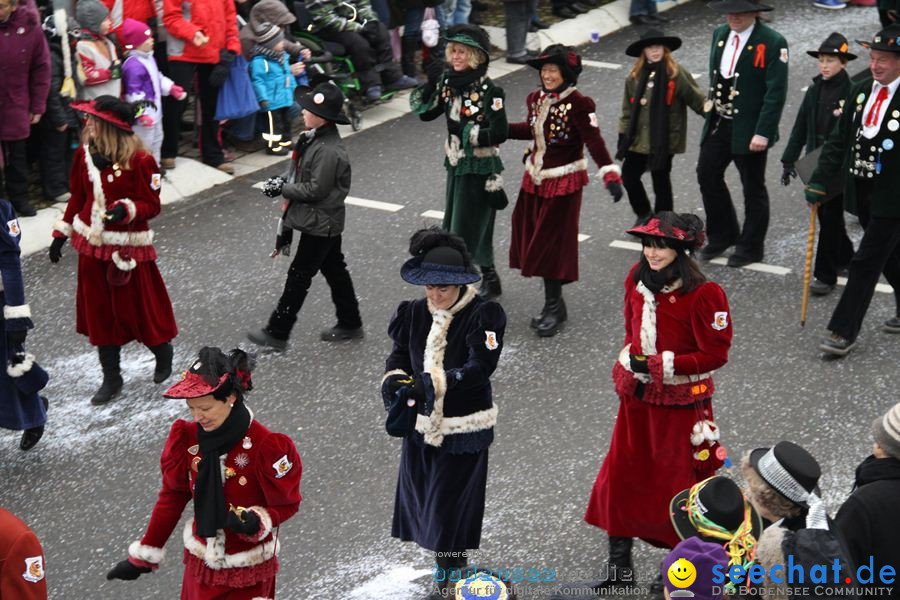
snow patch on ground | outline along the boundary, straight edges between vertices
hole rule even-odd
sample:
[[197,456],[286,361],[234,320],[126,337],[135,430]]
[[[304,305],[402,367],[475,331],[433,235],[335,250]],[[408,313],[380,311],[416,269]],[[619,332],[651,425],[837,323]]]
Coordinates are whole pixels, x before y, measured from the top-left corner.
[[[382,572],[350,591],[347,597],[351,599],[376,600],[392,600],[400,598],[412,598],[424,593],[422,582],[417,581],[431,574],[430,569],[418,569],[408,566],[391,565],[383,569]],[[380,562],[373,556],[371,562]]]

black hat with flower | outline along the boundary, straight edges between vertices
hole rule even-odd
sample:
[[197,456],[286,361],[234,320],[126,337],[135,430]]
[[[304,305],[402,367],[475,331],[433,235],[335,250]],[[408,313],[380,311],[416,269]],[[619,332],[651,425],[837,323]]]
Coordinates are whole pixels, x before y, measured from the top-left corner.
[[530,66],[540,71],[545,64],[554,64],[559,67],[563,77],[570,84],[575,85],[582,70],[582,60],[580,56],[573,47],[560,44],[553,44],[542,51],[540,55],[527,61]]

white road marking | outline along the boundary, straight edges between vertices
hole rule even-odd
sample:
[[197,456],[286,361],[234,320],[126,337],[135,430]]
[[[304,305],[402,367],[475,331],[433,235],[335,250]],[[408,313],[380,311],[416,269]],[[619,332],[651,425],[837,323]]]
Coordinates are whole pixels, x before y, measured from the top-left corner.
[[371,200],[349,196],[345,200],[346,204],[391,212],[396,212],[404,208],[404,205],[379,201]]
[[582,60],[583,65],[597,68],[610,69],[619,69],[623,66],[620,64],[610,63],[606,62],[591,60]]
[[252,185],[252,188],[258,189],[262,190],[264,187],[264,182],[260,181],[262,182],[258,182]]
[[578,241],[581,242],[588,240],[591,236],[590,235],[582,234],[579,233],[577,237]]
[[[762,263],[752,263],[742,268],[750,270],[784,276],[792,271],[788,268]],[[620,240],[615,240],[608,244],[612,247],[637,251],[641,251],[642,247],[640,243]],[[713,264],[722,265],[727,265],[727,259],[720,257],[709,261]]]
[[426,218],[441,219],[441,221],[444,217],[444,212],[436,210],[428,210],[424,212],[419,215]]
[[[893,288],[889,284],[877,283],[875,290],[876,292],[887,293],[893,293]],[[847,282],[847,277],[837,277],[837,285],[846,286]]]

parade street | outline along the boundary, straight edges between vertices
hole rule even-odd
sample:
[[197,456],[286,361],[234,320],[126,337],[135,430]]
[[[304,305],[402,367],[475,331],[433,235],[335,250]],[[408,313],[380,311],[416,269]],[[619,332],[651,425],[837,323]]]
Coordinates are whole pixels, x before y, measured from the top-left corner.
[[[444,120],[425,123],[409,114],[346,139],[353,175],[343,247],[360,302],[366,338],[341,345],[320,342],[318,332],[334,324],[333,306],[323,279],[316,277],[285,353],[260,352],[247,405],[268,427],[292,436],[303,460],[300,512],[280,529],[278,599],[415,599],[427,593],[433,554],[389,537],[401,441],[386,434],[379,385],[391,345],[385,329],[397,303],[424,293],[398,277],[412,231],[440,222],[446,175],[443,166]],[[580,230],[580,281],[564,287],[570,320],[558,336],[541,340],[528,326],[544,300],[540,283],[508,269],[510,217],[522,175],[523,142],[510,140],[500,147],[510,207],[498,214],[494,243],[508,321],[503,353],[492,382],[499,413],[490,461],[482,542],[473,562],[496,568],[536,570],[543,581],[519,584],[520,598],[544,597],[561,582],[590,579],[606,558],[606,534],[582,522],[589,493],[609,443],[618,405],[610,373],[623,339],[622,280],[639,256],[637,240],[623,233],[635,220],[626,199],[616,205],[596,180],[585,191]],[[799,323],[808,212],[799,180],[782,188],[780,156],[805,89],[817,71],[816,60],[805,54],[834,30],[851,39],[870,39],[879,28],[876,8],[816,9],[808,1],[779,1],[770,19],[790,44],[790,86],[780,129],[781,141],[769,152],[767,174],[772,210],[763,267],[732,269],[720,264],[704,265],[706,275],[723,286],[730,303],[734,340],[728,364],[716,373],[715,414],[735,466],[745,451],[789,438],[809,449],[822,465],[821,490],[832,515],[851,490],[854,466],[871,451],[870,423],[898,399],[900,336],[881,333],[881,322],[894,315],[894,298],[885,284],[876,292],[854,352],[842,359],[825,359],[817,347],[842,287],[825,297],[812,297],[805,329]],[[182,527],[170,537],[160,570],[131,582],[105,580],[106,571],[126,556],[129,543],[141,538],[160,486],[159,455],[173,419],[191,417],[183,402],[163,400],[165,385],[152,385],[153,355],[135,343],[123,349],[123,396],[103,408],[88,404],[101,378],[95,349],[74,331],[77,253],[68,245],[56,266],[42,252],[23,259],[26,294],[36,321],[28,346],[51,375],[45,437],[32,452],[19,452],[17,431],[0,435],[0,504],[27,522],[43,543],[51,599],[170,599],[178,597],[182,573]],[[263,326],[281,291],[289,259],[270,259],[281,201],[266,198],[253,185],[284,170],[283,163],[164,209],[153,225],[160,268],[172,299],[180,333],[174,342],[176,376],[204,345],[259,351],[245,339],[245,331]],[[624,80],[633,63],[623,51],[639,34],[629,27],[583,49],[586,64],[578,88],[597,101],[597,115],[605,141],[614,154]],[[723,19],[699,1],[669,11],[667,32],[684,40],[675,57],[707,90],[710,36]],[[688,151],[674,159],[675,210],[704,216],[695,174],[701,119],[689,112]],[[538,85],[536,71],[527,67],[501,79],[510,122],[525,118],[525,96]],[[646,585],[657,575],[664,552],[641,543],[635,546],[637,579]],[[741,219],[743,202],[735,168],[727,178]],[[860,59],[848,64],[851,75],[867,67],[868,52],[851,41]],[[862,234],[856,220],[848,216],[848,229],[855,242]]]

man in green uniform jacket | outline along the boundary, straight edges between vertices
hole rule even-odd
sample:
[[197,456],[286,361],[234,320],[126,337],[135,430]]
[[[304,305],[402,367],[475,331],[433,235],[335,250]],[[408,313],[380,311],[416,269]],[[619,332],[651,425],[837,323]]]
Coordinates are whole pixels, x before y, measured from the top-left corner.
[[877,34],[871,42],[857,41],[870,51],[871,78],[854,84],[850,91],[838,126],[833,129],[823,149],[806,191],[807,201],[815,205],[826,199],[826,186],[831,175],[839,169],[845,171],[844,192],[845,208],[858,216],[866,231],[850,264],[848,283],[828,325],[831,334],[819,345],[822,351],[843,357],[853,348],[881,272],[893,287],[898,309],[894,316],[884,323],[883,329],[889,333],[900,333],[900,280],[900,201],[897,196],[900,176],[900,96],[896,92],[900,84],[900,24],[892,24]]
[[[707,218],[708,245],[699,253],[702,259],[709,260],[724,253],[732,244],[737,246],[728,260],[728,266],[739,267],[763,260],[765,238],[769,220],[769,198],[765,183],[765,169],[768,149],[778,140],[778,125],[786,98],[788,70],[788,47],[784,37],[760,21],[758,15],[773,8],[752,0],[715,0],[707,6],[726,14],[728,23],[717,28],[713,35],[709,64],[710,82],[707,116],[702,135],[697,174]],[[734,206],[724,179],[725,170],[733,160],[740,174],[745,198],[745,219],[743,230],[739,225]]]

